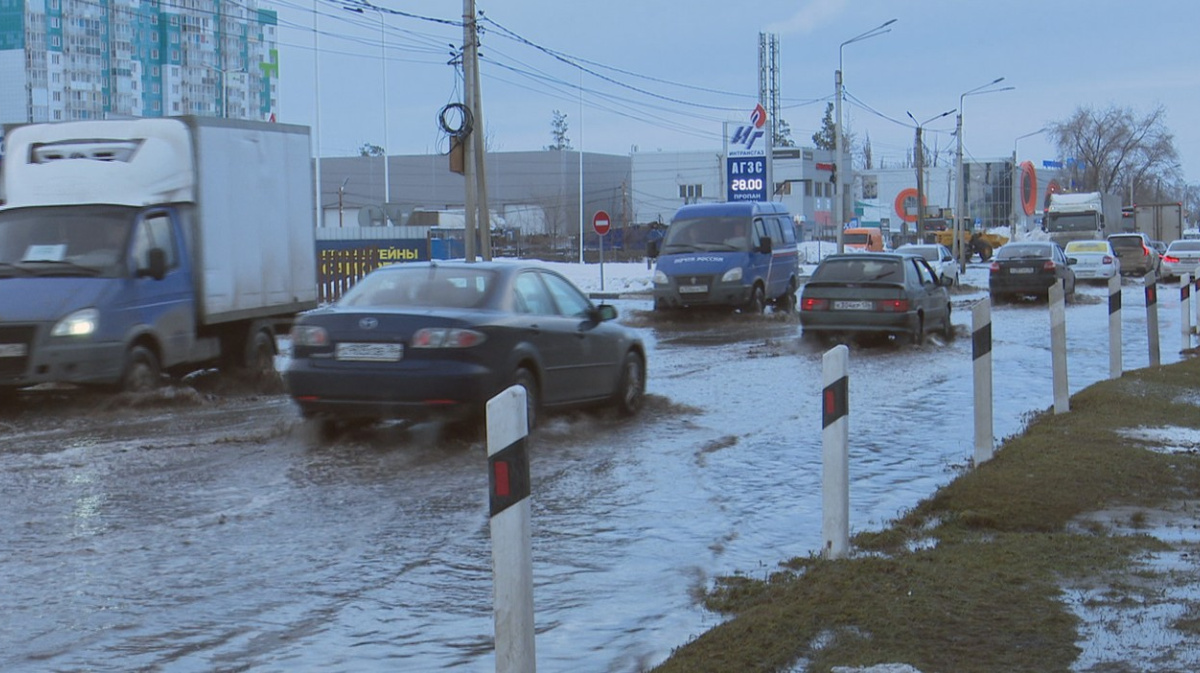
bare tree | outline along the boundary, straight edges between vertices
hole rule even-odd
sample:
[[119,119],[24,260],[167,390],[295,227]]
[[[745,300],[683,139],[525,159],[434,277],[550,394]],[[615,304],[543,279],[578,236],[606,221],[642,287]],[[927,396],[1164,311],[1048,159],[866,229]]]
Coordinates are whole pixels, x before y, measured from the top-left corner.
[[874,168],[873,161],[873,151],[869,134],[869,132],[865,132],[864,139],[860,147],[861,159],[864,170],[871,170]]
[[552,113],[551,132],[553,141],[551,145],[544,147],[548,150],[568,150],[572,149],[570,140],[567,134],[569,129],[566,114],[556,109]]
[[358,149],[360,156],[367,157],[376,157],[383,156],[384,152],[384,147],[368,142],[364,142]]
[[1138,116],[1131,108],[1111,106],[1103,111],[1080,107],[1067,120],[1049,123],[1047,127],[1062,157],[1068,160],[1068,169],[1077,190],[1129,194],[1153,194],[1161,183],[1175,184],[1179,179],[1180,166],[1173,136],[1164,123],[1165,109],[1160,105],[1144,116]]

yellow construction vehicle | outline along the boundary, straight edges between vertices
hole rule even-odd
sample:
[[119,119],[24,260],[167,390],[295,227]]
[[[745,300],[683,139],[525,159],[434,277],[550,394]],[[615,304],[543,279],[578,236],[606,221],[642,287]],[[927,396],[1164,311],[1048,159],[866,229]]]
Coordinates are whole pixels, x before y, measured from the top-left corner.
[[[1008,237],[1003,235],[991,233],[984,230],[973,230],[964,222],[960,235],[962,243],[966,246],[968,262],[975,255],[979,256],[981,262],[986,262],[990,260],[994,250],[1008,242]],[[933,232],[936,242],[954,250],[954,230],[949,227],[944,230]]]

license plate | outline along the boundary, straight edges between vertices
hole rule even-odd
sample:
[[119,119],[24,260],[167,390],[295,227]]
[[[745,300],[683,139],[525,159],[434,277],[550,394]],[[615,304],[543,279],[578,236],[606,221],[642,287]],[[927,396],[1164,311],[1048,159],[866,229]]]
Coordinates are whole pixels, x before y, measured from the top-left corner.
[[708,291],[708,287],[705,285],[682,285],[678,288],[680,293],[687,294],[704,293]]
[[1031,268],[1012,268],[1009,270],[1011,274],[1030,274],[1034,273],[1035,269]]
[[21,343],[17,343],[13,344],[0,344],[0,357],[23,357],[27,354],[28,350],[27,344]]
[[872,310],[874,306],[872,301],[836,301],[832,303],[835,310]]
[[375,343],[352,343],[337,343],[335,356],[338,361],[367,361],[382,362],[399,361],[403,354],[403,344]]

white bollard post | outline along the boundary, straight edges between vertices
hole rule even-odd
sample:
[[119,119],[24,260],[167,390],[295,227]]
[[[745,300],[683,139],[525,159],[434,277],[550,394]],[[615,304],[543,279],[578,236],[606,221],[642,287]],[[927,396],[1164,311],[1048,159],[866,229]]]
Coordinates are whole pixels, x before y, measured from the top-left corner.
[[992,356],[991,304],[990,298],[985,298],[972,306],[972,342],[974,393],[974,460],[976,467],[994,456]]
[[823,357],[822,431],[823,449],[823,556],[830,560],[845,557],[849,548],[848,401],[848,348],[843,343],[827,351]]
[[1157,298],[1157,282],[1154,272],[1152,271],[1146,274],[1144,282],[1145,286],[1144,292],[1147,317],[1147,327],[1149,358],[1149,365],[1153,367],[1159,366],[1161,362],[1160,352]]
[[1192,299],[1194,307],[1194,312],[1195,320],[1193,320],[1194,328],[1194,332],[1200,336],[1200,265],[1194,270],[1193,279],[1193,286]]
[[1053,377],[1054,410],[1056,414],[1067,413],[1069,409],[1069,392],[1067,370],[1065,316],[1065,302],[1063,282],[1060,278],[1049,290],[1052,365]]
[[527,446],[528,422],[525,387],[514,385],[489,400],[486,407],[489,474],[489,500],[494,586],[494,616],[496,673],[533,673],[536,669],[535,651],[531,538],[530,476]]
[[1123,370],[1122,353],[1122,322],[1121,313],[1122,307],[1121,296],[1121,278],[1118,274],[1110,278],[1108,284],[1109,333],[1110,349],[1109,359],[1110,369],[1109,379],[1120,378]]
[[1191,349],[1191,336],[1193,332],[1191,321],[1191,277],[1186,273],[1181,276],[1180,285],[1181,336],[1181,352],[1185,352]]

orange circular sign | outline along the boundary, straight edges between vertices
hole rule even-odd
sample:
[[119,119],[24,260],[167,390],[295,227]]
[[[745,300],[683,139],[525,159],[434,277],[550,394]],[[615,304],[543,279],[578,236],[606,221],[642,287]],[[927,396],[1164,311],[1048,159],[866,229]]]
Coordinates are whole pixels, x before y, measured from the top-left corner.
[[916,213],[910,214],[908,209],[911,207],[916,210],[915,205],[919,194],[915,188],[907,188],[900,191],[897,195],[894,202],[894,209],[898,217],[905,222],[912,223],[917,221],[917,217]]
[[1020,188],[1021,202],[1025,215],[1033,215],[1037,206],[1038,186],[1035,167],[1027,161],[1020,164]]

